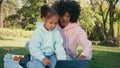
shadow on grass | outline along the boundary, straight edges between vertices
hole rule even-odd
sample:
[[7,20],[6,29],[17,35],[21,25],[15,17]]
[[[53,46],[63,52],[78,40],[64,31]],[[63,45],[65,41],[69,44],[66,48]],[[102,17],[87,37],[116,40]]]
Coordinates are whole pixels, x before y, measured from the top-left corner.
[[12,41],[14,39],[11,39],[0,37],[0,40],[5,40],[5,41],[9,40]]
[[119,68],[120,66],[119,62],[120,62],[119,56],[120,58],[120,53],[116,52],[103,51],[93,50],[93,57],[91,61],[89,62],[88,67],[89,68]]
[[3,58],[6,53],[5,49],[8,48],[9,49],[13,49],[14,48],[14,54],[17,55],[24,55],[30,53],[25,49],[27,48],[18,47],[0,47],[0,68],[4,68],[3,65],[4,63]]

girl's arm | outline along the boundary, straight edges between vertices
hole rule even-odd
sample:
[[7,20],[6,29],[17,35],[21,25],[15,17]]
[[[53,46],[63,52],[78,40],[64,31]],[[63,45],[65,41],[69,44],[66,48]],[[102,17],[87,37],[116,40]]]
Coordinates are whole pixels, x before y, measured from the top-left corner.
[[40,29],[38,28],[37,27],[33,34],[30,40],[29,46],[30,54],[35,58],[41,61],[42,61],[43,57],[44,59],[45,57],[40,49],[41,45],[42,44],[40,44],[42,40],[41,35]]
[[58,60],[66,60],[66,55],[65,51],[63,47],[63,41],[62,37],[59,32],[58,30],[55,35],[55,52]]

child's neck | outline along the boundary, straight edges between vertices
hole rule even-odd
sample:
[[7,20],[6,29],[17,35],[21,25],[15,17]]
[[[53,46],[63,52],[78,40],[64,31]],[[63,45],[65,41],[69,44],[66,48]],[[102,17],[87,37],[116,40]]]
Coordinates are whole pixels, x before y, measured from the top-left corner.
[[53,31],[48,29],[47,29],[45,25],[44,24],[44,28],[48,31]]

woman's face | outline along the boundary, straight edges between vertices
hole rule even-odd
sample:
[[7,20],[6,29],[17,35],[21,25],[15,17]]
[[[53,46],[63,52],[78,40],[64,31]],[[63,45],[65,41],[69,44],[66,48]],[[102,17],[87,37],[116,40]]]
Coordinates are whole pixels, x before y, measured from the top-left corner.
[[60,22],[63,27],[66,27],[69,23],[70,19],[70,15],[67,11],[62,18],[60,15]]

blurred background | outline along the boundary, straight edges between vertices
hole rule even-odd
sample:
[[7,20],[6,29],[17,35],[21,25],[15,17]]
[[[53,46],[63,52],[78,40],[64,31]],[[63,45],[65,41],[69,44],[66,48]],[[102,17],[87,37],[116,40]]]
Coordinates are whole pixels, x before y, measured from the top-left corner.
[[[78,1],[81,7],[81,15],[79,16],[80,26],[87,32],[88,38],[88,39],[92,41],[93,47],[93,57],[88,66],[88,68],[119,68],[120,66],[119,61],[120,63],[120,58],[119,60],[120,54],[120,13],[120,0],[75,0]],[[59,1],[57,0],[0,0],[0,68],[3,68],[3,58],[5,53],[5,48],[9,48],[10,49],[14,48],[15,50],[14,54],[26,54],[28,53],[25,47],[26,42],[29,41],[30,38],[34,29],[35,29],[35,22],[41,20],[40,17],[40,12],[39,10],[40,6],[46,3],[52,4],[56,1]],[[78,53],[82,52],[81,51],[81,47],[78,47]],[[71,0],[67,0],[65,1],[69,1]]]

